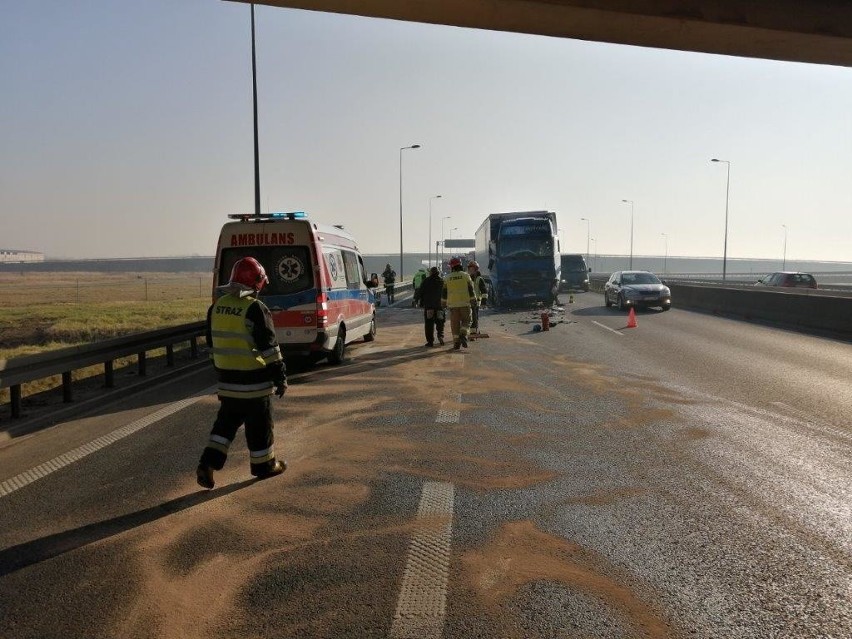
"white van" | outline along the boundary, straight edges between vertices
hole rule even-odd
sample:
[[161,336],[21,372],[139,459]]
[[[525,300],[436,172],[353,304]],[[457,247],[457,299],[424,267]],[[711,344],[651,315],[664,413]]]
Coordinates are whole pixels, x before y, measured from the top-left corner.
[[279,343],[284,354],[306,356],[315,361],[325,358],[336,365],[342,362],[346,345],[356,340],[372,341],[376,334],[375,302],[374,289],[379,282],[367,280],[363,260],[354,238],[340,226],[321,225],[310,221],[305,213],[240,214],[228,216],[235,221],[225,223],[220,234],[215,259],[214,296],[216,287],[228,283],[233,263],[244,257],[254,257],[264,266],[270,282],[261,292],[260,297],[271,310]]

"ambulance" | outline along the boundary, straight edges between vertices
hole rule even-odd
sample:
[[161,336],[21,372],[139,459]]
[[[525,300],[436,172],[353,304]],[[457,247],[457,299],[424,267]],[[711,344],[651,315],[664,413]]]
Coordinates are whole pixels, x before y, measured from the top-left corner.
[[228,216],[232,221],[225,223],[220,233],[214,267],[214,298],[217,286],[227,284],[234,263],[244,257],[253,257],[262,263],[270,282],[260,292],[260,298],[271,310],[279,343],[285,356],[303,356],[315,362],[326,358],[331,364],[341,364],[346,346],[356,340],[373,341],[376,335],[375,292],[378,281],[367,279],[362,256],[353,237],[340,226],[324,225],[312,222],[304,212],[289,213],[237,214]]

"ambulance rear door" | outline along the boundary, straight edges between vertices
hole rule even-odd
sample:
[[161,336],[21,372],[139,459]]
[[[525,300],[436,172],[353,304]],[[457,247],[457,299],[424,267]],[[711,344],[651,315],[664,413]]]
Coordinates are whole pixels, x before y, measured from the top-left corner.
[[263,265],[270,282],[261,292],[260,297],[271,310],[279,343],[284,351],[308,352],[317,340],[317,298],[318,292],[314,236],[308,222],[299,220],[277,220],[271,221],[227,224],[221,234],[218,278],[220,283],[227,283],[231,268],[236,261],[247,256],[254,257]]

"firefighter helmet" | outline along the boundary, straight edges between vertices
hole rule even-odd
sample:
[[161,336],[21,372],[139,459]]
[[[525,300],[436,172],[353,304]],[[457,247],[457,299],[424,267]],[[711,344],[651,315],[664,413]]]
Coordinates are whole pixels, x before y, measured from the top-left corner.
[[246,257],[237,261],[233,266],[230,277],[230,284],[239,284],[248,288],[259,292],[269,281],[264,269],[262,265],[253,257]]
[[449,260],[449,266],[452,268],[461,266],[461,262],[460,258],[456,257],[454,257]]
[[468,268],[472,268],[479,269],[479,264],[474,260],[470,260],[467,265]]

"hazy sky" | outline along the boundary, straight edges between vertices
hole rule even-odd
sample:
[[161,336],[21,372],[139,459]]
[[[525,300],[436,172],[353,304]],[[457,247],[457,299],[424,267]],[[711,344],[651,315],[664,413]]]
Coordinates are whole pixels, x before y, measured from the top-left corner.
[[[787,258],[852,261],[852,69],[696,54],[352,17],[258,6],[256,10],[262,208],[306,211],[317,221],[342,224],[357,236],[364,253],[399,251],[399,147],[420,143],[423,148],[403,152],[405,250],[427,251],[431,196],[433,246],[443,227],[447,237],[470,237],[489,212],[544,209],[557,211],[564,249],[585,253],[589,218],[593,252],[624,254],[629,251],[630,206],[621,200],[634,200],[634,255],[662,254],[667,233],[669,255],[722,256],[727,165],[709,162],[712,157],[730,160],[728,257],[780,258],[787,224]],[[211,255],[226,214],[254,210],[250,35],[250,6],[215,0],[0,0],[0,248],[37,250],[55,258]]]

